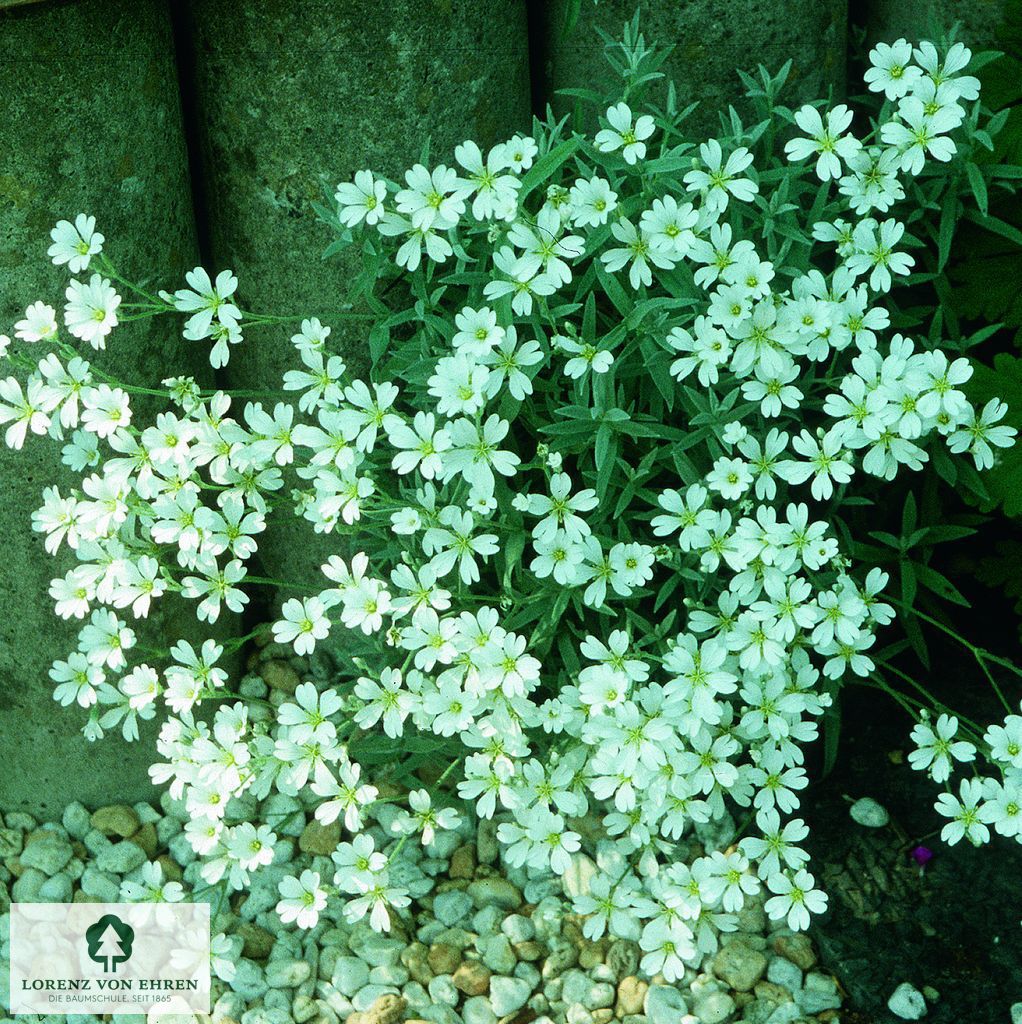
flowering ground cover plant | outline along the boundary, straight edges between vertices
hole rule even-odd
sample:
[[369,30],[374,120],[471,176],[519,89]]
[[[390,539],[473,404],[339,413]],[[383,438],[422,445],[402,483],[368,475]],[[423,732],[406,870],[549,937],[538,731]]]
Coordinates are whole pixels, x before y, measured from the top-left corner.
[[[671,91],[662,110],[641,100],[658,60],[631,31],[618,49],[623,88],[593,139],[551,122],[485,151],[466,141],[447,164],[416,163],[398,183],[361,170],[321,213],[361,272],[351,281],[351,320],[365,325],[373,371],[352,378],[320,318],[299,318],[282,394],[262,400],[202,390],[188,377],[163,380],[167,409],[139,424],[131,400],[155,382],[122,382],[90,365],[87,352],[117,341],[118,319],[185,314],[184,330],[222,368],[244,333],[281,320],[241,309],[234,275],[193,270],[182,289],[150,296],[117,273],[89,216],[57,225],[49,255],[72,272],[61,331],[54,307],[37,301],[18,324],[8,360],[28,374],[0,381],[7,445],[18,449],[30,433],[63,439],[63,461],[84,477],[80,491],[49,489],[33,521],[53,553],[66,544],[80,563],[50,587],[58,615],[82,620],[79,649],[53,664],[56,700],[88,710],[87,736],[137,735],[137,720],[165,714],[153,778],[189,803],[188,831],[209,883],[237,890],[274,855],[274,821],[236,817],[243,797],[314,793],[320,822],[344,821],[332,879],[310,871],[281,885],[281,917],[309,928],[330,902],[381,930],[409,903],[398,854],[405,841],[456,825],[458,802],[484,817],[505,814],[497,833],[510,863],[563,874],[595,823],[603,840],[593,892],[576,901],[590,939],[608,932],[641,942],[644,970],[673,979],[731,928],[747,896],[767,889],[766,912],[799,930],[827,906],[800,844],[809,831],[798,813],[806,754],[841,681],[858,678],[891,689],[874,656],[877,631],[895,618],[884,571],[855,561],[844,514],[899,474],[934,469],[966,486],[1014,440],[999,399],[974,409],[963,389],[972,372],[963,344],[893,331],[886,295],[911,274],[924,241],[908,229],[947,195],[975,188],[973,155],[999,126],[987,123],[965,46],[881,44],[870,55],[870,105],[779,105],[787,70],[746,82],[759,117],[748,126],[731,110],[717,138],[690,143]],[[287,597],[272,635],[302,655],[339,636],[354,655],[328,690],[306,681],[280,708],[236,695],[222,666],[222,644],[175,642],[165,670],[135,657],[133,622],[171,594],[193,601],[202,623],[245,607],[261,534],[273,517],[296,514],[338,542],[318,592]],[[1022,716],[973,730],[916,692],[893,694],[917,718],[915,765],[946,785],[953,763],[984,755],[991,770],[940,794],[948,841],[1022,831]],[[388,803],[359,767],[384,756],[410,773],[430,760],[445,764],[433,794],[414,788],[387,819],[396,837],[379,850],[368,826]],[[714,849],[688,863],[675,852],[693,830]],[[1009,187],[1013,174],[991,169],[982,188]],[[217,701],[211,724],[193,713]],[[288,494],[285,468],[305,483]]]

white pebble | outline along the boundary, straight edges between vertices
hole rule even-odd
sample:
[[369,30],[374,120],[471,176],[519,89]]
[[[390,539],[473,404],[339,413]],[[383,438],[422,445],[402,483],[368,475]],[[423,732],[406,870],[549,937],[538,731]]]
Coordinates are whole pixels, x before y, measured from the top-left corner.
[[855,822],[865,827],[880,828],[888,824],[889,816],[887,810],[870,797],[864,797],[854,802],[850,809],[850,815]]
[[916,988],[907,982],[903,982],[897,987],[888,1000],[887,1005],[890,1011],[903,1020],[918,1020],[925,1016],[927,1009],[925,998]]

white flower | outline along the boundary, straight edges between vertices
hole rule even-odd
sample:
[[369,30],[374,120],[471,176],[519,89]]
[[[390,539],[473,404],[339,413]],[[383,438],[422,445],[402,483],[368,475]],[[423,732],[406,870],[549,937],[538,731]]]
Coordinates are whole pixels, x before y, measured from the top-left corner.
[[895,251],[894,247],[901,240],[905,229],[903,224],[891,218],[880,223],[870,217],[859,222],[853,233],[854,250],[846,259],[845,264],[856,277],[870,272],[869,286],[873,291],[886,292],[891,288],[892,274],[907,275],[916,261],[908,254]]
[[612,190],[608,181],[600,177],[594,177],[588,180],[578,178],[570,192],[570,200],[572,221],[577,226],[595,227],[606,223],[609,216],[617,207],[617,193]]
[[750,202],[758,192],[758,185],[748,178],[740,175],[751,166],[753,158],[751,152],[745,147],[736,148],[728,157],[725,163],[721,145],[717,140],[712,139],[700,145],[700,158],[706,169],[695,169],[685,174],[684,181],[689,191],[696,191],[703,195],[706,209],[714,213],[719,213],[725,210],[731,197],[743,202]]
[[339,207],[339,220],[347,227],[354,227],[363,221],[368,225],[376,225],[383,215],[387,190],[385,182],[375,178],[370,170],[361,170],[355,173],[353,182],[339,184],[334,195]]
[[327,637],[330,629],[330,621],[323,603],[318,598],[313,597],[302,600],[293,598],[286,601],[282,607],[283,619],[273,624],[273,635],[276,643],[293,644],[296,654],[302,656],[311,653],[317,641]]
[[37,377],[30,378],[25,391],[18,379],[13,376],[0,380],[0,424],[10,424],[5,431],[5,444],[12,449],[21,449],[29,432],[39,435],[46,433],[50,425],[50,418],[44,411],[46,405],[44,385],[42,380]]
[[305,870],[298,879],[290,875],[280,881],[278,889],[282,899],[276,904],[276,910],[284,924],[296,923],[299,928],[306,929],[314,927],[319,918],[319,914],[326,906],[326,893],[320,886],[320,876],[317,872]]
[[652,273],[650,263],[661,269],[672,269],[675,264],[671,249],[663,242],[654,242],[636,227],[627,218],[623,217],[612,225],[611,230],[613,237],[622,243],[623,247],[606,250],[600,258],[609,272],[616,272],[630,262],[629,281],[632,287],[637,289],[642,284],[648,286],[652,284]]
[[943,816],[951,819],[941,830],[941,839],[950,845],[954,845],[964,838],[968,839],[973,845],[978,846],[989,841],[990,837],[989,829],[983,821],[980,805],[984,798],[984,787],[981,779],[964,779],[960,781],[958,798],[947,792],[940,794],[934,806],[936,811]]
[[628,105],[622,102],[609,108],[605,114],[610,126],[599,131],[595,138],[595,148],[602,152],[613,152],[620,149],[626,162],[631,165],[645,158],[646,152],[645,140],[652,135],[655,125],[654,119],[647,115],[640,116],[632,123],[632,113]]
[[951,109],[942,109],[931,115],[927,111],[922,101],[912,95],[902,100],[898,110],[903,123],[891,120],[881,125],[881,139],[886,144],[894,147],[900,152],[900,168],[914,175],[922,171],[927,155],[943,162],[950,161],[956,151],[956,144],[945,134],[958,125],[958,119]]
[[105,348],[105,339],[118,323],[117,312],[121,299],[108,280],[94,273],[88,284],[72,280],[67,289],[64,319],[65,324],[74,336],[88,342],[97,350]]
[[839,104],[827,112],[825,121],[813,105],[805,105],[795,115],[795,124],[807,134],[809,138],[795,138],[785,143],[785,152],[789,159],[799,161],[804,160],[817,153],[816,175],[824,181],[839,177],[842,171],[841,160],[846,161],[860,150],[861,144],[854,136],[844,133],[852,122],[852,112],[845,104]]
[[67,264],[69,271],[73,274],[81,273],[88,268],[91,257],[101,252],[105,237],[100,233],[95,231],[96,217],[78,214],[73,224],[66,220],[60,220],[50,233],[53,243],[46,252],[56,266]]
[[935,782],[944,783],[949,778],[953,761],[970,762],[975,758],[975,747],[967,741],[955,739],[958,729],[958,718],[941,713],[933,726],[921,721],[915,725],[910,736],[916,748],[908,754],[909,765],[917,771],[926,771]]
[[471,190],[471,185],[459,179],[456,171],[444,165],[437,166],[432,172],[421,164],[417,164],[405,173],[405,179],[408,187],[399,191],[396,196],[396,205],[399,212],[409,215],[413,227],[422,231],[433,229],[444,230],[454,227],[464,210],[464,198]]
[[502,144],[491,148],[485,159],[477,144],[467,140],[455,149],[455,160],[468,172],[468,182],[475,194],[472,205],[472,214],[475,219],[481,221],[493,218],[509,220],[515,216],[518,190],[522,187],[519,179],[510,173],[501,173],[509,168],[511,161],[506,147]]
[[826,910],[828,898],[824,892],[815,888],[815,878],[803,868],[792,873],[776,874],[767,878],[767,886],[775,895],[766,901],[765,909],[771,921],[785,919],[788,927],[795,931],[806,930],[810,923],[810,914],[819,914]]
[[868,57],[871,66],[864,75],[864,79],[869,89],[875,92],[883,92],[886,98],[892,100],[900,99],[914,88],[923,75],[923,69],[911,64],[913,46],[902,37],[891,44],[880,42],[869,52]]
[[15,336],[21,340],[30,343],[48,340],[56,336],[58,328],[55,317],[55,309],[38,300],[26,309],[24,318],[15,324]]

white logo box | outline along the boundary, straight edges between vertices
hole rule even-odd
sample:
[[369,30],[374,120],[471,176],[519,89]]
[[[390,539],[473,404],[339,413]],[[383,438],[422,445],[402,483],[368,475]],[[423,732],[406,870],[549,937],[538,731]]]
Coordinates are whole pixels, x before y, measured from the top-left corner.
[[12,1014],[75,1014],[210,1013],[210,905],[203,903],[150,904],[115,903],[39,904],[14,903],[10,913],[10,993]]

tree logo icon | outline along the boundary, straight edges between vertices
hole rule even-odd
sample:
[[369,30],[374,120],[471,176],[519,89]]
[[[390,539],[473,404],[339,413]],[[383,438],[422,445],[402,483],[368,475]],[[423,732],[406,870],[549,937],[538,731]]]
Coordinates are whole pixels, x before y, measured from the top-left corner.
[[116,972],[118,964],[126,962],[131,956],[134,937],[134,929],[114,914],[106,914],[87,929],[86,936],[89,958],[102,966],[105,972]]

